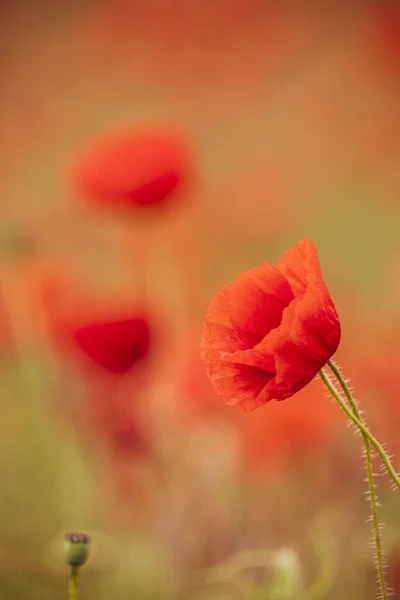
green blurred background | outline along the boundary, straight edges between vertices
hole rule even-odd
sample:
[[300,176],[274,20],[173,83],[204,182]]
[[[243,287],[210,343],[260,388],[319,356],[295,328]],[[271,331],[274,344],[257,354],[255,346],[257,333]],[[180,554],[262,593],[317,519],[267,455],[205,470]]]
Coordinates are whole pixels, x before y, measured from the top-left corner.
[[[82,573],[81,598],[190,598],[194,600],[242,598],[373,600],[375,581],[360,444],[317,380],[292,399],[241,416],[213,396],[198,359],[198,341],[207,304],[219,288],[241,271],[265,260],[274,261],[300,237],[311,237],[318,249],[324,274],[341,319],[344,336],[337,357],[367,411],[370,426],[394,453],[398,451],[400,379],[396,362],[400,335],[400,109],[400,10],[397,2],[272,2],[253,0],[167,2],[163,0],[61,2],[6,0],[0,4],[0,170],[2,254],[1,258],[0,599],[66,597],[66,572],[62,555],[64,531],[81,530],[93,536],[92,557]],[[140,295],[138,268],[143,269],[149,294],[160,315],[160,339],[143,394],[134,381],[128,393],[151,414],[151,452],[110,452],[95,441],[88,423],[78,420],[87,385],[47,340],[35,298],[37,276],[68,272],[79,283],[62,288],[72,298],[83,287],[98,299]],[[196,155],[196,184],[175,212],[142,224],[127,223],[85,210],[67,184],[66,169],[76,149],[88,139],[110,129],[156,121],[171,123],[187,132]],[[400,599],[399,499],[384,476],[378,479],[389,562],[388,577]],[[149,248],[145,267],[126,249],[143,235]],[[35,250],[29,260],[15,252],[15,240],[21,238],[32,240]]]

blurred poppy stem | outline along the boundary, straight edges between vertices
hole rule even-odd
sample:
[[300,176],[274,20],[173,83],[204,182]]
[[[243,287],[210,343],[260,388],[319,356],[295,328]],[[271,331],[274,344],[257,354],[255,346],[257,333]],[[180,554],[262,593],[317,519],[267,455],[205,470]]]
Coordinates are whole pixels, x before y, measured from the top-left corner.
[[72,567],[70,571],[69,580],[69,600],[78,600],[78,591],[79,569],[75,568]]
[[371,435],[361,419],[359,410],[343,377],[338,369],[332,361],[328,361],[328,365],[336,376],[343,391],[352,408],[349,408],[342,396],[330,380],[324,369],[319,370],[321,377],[331,394],[340,405],[349,417],[356,425],[361,432],[364,442],[364,453],[371,510],[377,573],[382,600],[388,600],[388,592],[385,578],[384,567],[384,555],[381,537],[381,530],[378,515],[378,503],[374,480],[371,449]]

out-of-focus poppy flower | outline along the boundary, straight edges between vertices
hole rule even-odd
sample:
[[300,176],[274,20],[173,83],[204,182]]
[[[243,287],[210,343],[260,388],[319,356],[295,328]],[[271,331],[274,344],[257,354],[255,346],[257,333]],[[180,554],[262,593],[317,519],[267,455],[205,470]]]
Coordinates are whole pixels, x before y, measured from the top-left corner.
[[78,299],[54,326],[55,339],[63,357],[72,359],[72,366],[81,376],[83,396],[74,404],[69,397],[67,405],[62,407],[74,428],[79,434],[93,457],[101,456],[101,460],[97,467],[97,476],[107,476],[111,496],[106,500],[119,510],[124,509],[124,518],[132,514],[132,503],[138,490],[137,469],[142,462],[146,463],[153,455],[153,440],[151,411],[148,406],[151,373],[149,360],[152,347],[150,325],[152,318],[147,311],[133,302],[101,299],[94,297],[91,302],[86,298]]
[[65,301],[65,293],[70,293],[75,283],[65,267],[57,261],[43,260],[38,259],[25,264],[25,269],[21,270],[21,274],[23,278],[21,293],[27,296],[31,302],[30,307],[31,311],[29,317],[33,314],[40,315],[42,319],[50,319],[60,311]]
[[99,501],[104,502],[107,511],[111,509],[114,521],[123,523],[126,528],[143,515],[144,506],[138,506],[137,500],[145,495],[144,484],[140,477],[140,471],[146,465],[152,464],[155,459],[154,446],[154,435],[152,431],[151,420],[147,411],[148,381],[142,378],[139,370],[130,377],[122,379],[114,374],[110,376],[106,371],[101,371],[87,379],[87,388],[85,401],[81,403],[80,410],[74,421],[74,426],[79,428],[83,439],[95,462],[96,478],[101,480]]
[[142,396],[146,391],[142,381],[137,379],[123,381],[101,377],[88,381],[88,392],[86,401],[82,411],[82,426],[86,432],[90,431],[96,444],[116,460],[123,455],[131,456],[145,453],[149,449],[147,440],[149,433],[146,428],[147,419],[143,413],[142,405],[143,401]]
[[83,407],[79,405],[73,407],[70,402],[66,408],[71,414],[71,419],[74,423],[81,422],[84,429],[93,431],[93,435],[112,449],[121,438],[121,446],[127,449],[136,447],[138,438],[131,425],[133,415],[135,424],[137,407],[147,393],[149,386],[149,358],[153,343],[151,332],[152,317],[148,308],[139,307],[135,301],[99,298],[83,296],[70,299],[69,306],[64,306],[63,310],[51,316],[51,330],[54,347],[63,362],[71,362],[72,371],[79,371],[87,391],[87,398]]
[[241,419],[238,424],[240,441],[242,448],[242,457],[246,473],[256,473],[266,468],[271,469],[275,467],[279,469],[283,463],[295,461],[311,455],[315,449],[322,455],[323,446],[327,447],[331,439],[333,441],[336,428],[342,425],[341,415],[334,404],[321,401],[321,390],[316,380],[299,392],[298,401],[293,400],[282,405],[272,403],[268,410],[256,415],[251,414],[245,419]]
[[400,392],[400,382],[397,371],[393,367],[393,357],[397,355],[400,330],[400,320],[392,316],[384,323],[372,326],[367,322],[365,326],[369,338],[362,343],[358,342],[357,348],[349,358],[349,365],[360,384],[360,393],[371,406],[368,406],[369,420],[378,436],[384,436],[387,444],[391,451],[397,454],[400,448],[398,432],[400,424],[400,417],[398,409],[398,400]]
[[72,178],[73,184],[78,193],[91,202],[112,208],[127,209],[152,205],[169,204],[177,195],[178,191],[183,191],[190,180],[192,159],[188,143],[181,132],[170,127],[153,125],[147,127],[127,129],[112,132],[92,141],[77,154],[72,169]]
[[[227,406],[216,401],[216,394],[214,389],[205,373],[198,351],[198,338],[199,332],[197,331],[197,335],[190,338],[190,343],[185,354],[176,366],[178,380],[177,387],[178,411],[184,422],[221,415],[224,408],[230,412]],[[195,338],[197,343],[192,343]],[[224,414],[224,419],[228,416]]]
[[374,54],[379,60],[379,68],[386,67],[392,75],[399,72],[400,56],[400,8],[397,2],[378,2],[372,5],[370,16],[370,27],[369,36],[370,46]]
[[112,373],[121,374],[128,372],[135,364],[147,355],[150,344],[150,330],[148,321],[141,317],[131,317],[123,319],[100,322],[93,322],[77,327],[72,333],[73,338],[83,353],[95,364]]
[[240,274],[234,281],[223,288],[210,304],[201,341],[201,354],[206,371],[218,394],[230,405],[236,405],[245,412],[249,412],[273,399],[282,400],[291,396],[309,383],[335,352],[340,342],[341,330],[338,315],[323,278],[316,250],[311,240],[303,239],[286,252],[276,266],[268,262]]
[[12,337],[18,337],[17,344],[22,350],[21,346],[35,344],[39,342],[48,342],[51,335],[50,327],[64,304],[66,295],[71,292],[75,283],[74,279],[64,263],[56,259],[33,252],[25,256],[21,256],[18,260],[9,262],[4,268],[7,278],[7,288],[4,288],[4,299],[11,325]]
[[153,344],[151,324],[154,312],[147,303],[140,302],[126,291],[123,296],[119,294],[98,296],[81,288],[75,290],[59,309],[51,315],[50,326],[54,344],[65,358],[70,357],[75,363],[79,361],[85,372],[92,370],[96,376],[100,373],[109,376],[129,375],[134,367],[146,359]]
[[111,432],[112,434],[111,439],[113,443],[114,449],[117,452],[127,453],[131,455],[147,449],[147,445],[142,432],[134,418],[130,417],[130,418],[119,415],[115,420]]

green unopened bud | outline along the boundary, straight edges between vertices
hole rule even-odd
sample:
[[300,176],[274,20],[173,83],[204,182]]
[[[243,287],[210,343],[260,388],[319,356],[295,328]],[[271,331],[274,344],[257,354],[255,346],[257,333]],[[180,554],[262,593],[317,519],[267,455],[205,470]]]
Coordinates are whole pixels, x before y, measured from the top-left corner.
[[64,537],[65,537],[64,551],[66,563],[73,569],[77,570],[86,563],[89,555],[90,545],[90,538],[88,535],[80,533],[66,533]]

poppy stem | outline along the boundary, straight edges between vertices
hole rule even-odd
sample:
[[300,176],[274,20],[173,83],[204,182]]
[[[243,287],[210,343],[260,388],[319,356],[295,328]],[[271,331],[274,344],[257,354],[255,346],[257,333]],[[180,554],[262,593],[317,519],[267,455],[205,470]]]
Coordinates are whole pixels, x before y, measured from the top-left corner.
[[[351,394],[342,376],[336,367],[332,368],[333,364],[329,360],[328,365],[336,375],[336,370],[339,375],[338,380],[347,398],[351,397],[351,406],[355,406],[354,414],[348,406],[337,389],[330,380],[324,369],[320,369],[320,375],[331,394],[341,407],[360,430],[364,441],[365,457],[365,461],[371,509],[377,573],[382,600],[388,600],[388,592],[385,579],[383,551],[377,505],[378,504],[374,480],[370,442],[372,437],[368,430],[360,419],[355,416],[355,412],[360,417],[359,411]],[[343,386],[345,386],[347,393],[346,392]]]
[[78,600],[78,587],[79,571],[77,568],[71,567],[70,571],[69,580],[69,586],[68,590],[69,594],[68,596],[69,600]]
[[353,412],[346,410],[347,406],[345,407],[341,405],[349,417],[362,433],[366,435],[370,443],[372,444],[379,455],[389,475],[397,487],[400,488],[400,478],[392,464],[387,453],[383,447],[367,428],[362,418],[356,402],[351,393],[351,392],[338,368],[330,359],[327,364],[336,377],[346,397]]

